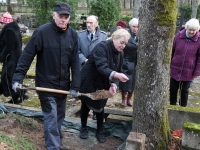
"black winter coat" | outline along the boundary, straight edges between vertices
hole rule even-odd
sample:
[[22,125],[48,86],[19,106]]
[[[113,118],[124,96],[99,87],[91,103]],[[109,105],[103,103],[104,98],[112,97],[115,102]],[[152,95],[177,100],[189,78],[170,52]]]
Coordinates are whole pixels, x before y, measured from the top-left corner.
[[[17,82],[22,83],[25,76],[36,54],[37,57],[36,68],[36,86],[41,87],[65,90],[73,89],[78,91],[80,86],[80,71],[79,67],[78,46],[78,38],[77,34],[75,30],[68,26],[65,31],[62,30],[56,25],[53,19],[51,22],[43,25],[36,29],[33,34],[29,42],[25,48],[20,58],[17,66],[16,71],[13,77],[13,82]],[[42,92],[38,92],[39,96],[61,96],[55,93]],[[70,67],[71,69],[72,77],[72,81],[70,85]],[[67,95],[62,95],[65,96]]]
[[[123,52],[118,52],[115,48],[111,39],[107,41],[103,41],[96,45],[92,52],[89,56],[88,60],[82,68],[81,71],[81,85],[80,92],[83,93],[91,93],[96,91],[97,90],[103,90],[101,89],[109,90],[111,82],[115,82],[109,80],[109,77],[112,71],[122,72],[121,71],[121,67],[123,63]],[[82,101],[83,102],[84,102],[88,105],[96,109],[100,109],[104,107],[106,105],[107,99],[99,100],[91,100],[90,98],[84,97],[80,97]]]
[[127,82],[120,82],[119,87],[120,85],[120,90],[126,92],[132,92],[134,90],[135,82],[135,69],[137,62],[137,51],[138,45],[136,41],[136,35],[131,33],[130,32],[131,36],[131,37],[128,42],[124,50],[124,57],[122,71],[125,75],[126,74],[129,79]]
[[1,78],[0,91],[1,95],[3,93],[5,97],[10,96],[11,96],[14,91],[12,89],[12,78],[16,68],[17,64],[17,62],[22,52],[22,39],[19,26],[18,25],[16,22],[12,22],[5,25],[0,34],[0,62],[3,63]]

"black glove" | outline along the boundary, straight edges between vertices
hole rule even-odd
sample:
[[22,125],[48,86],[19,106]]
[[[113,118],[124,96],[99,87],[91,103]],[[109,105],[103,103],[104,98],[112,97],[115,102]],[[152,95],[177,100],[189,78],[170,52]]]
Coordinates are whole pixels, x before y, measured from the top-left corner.
[[70,90],[70,98],[74,98],[78,97],[78,92],[75,90]]

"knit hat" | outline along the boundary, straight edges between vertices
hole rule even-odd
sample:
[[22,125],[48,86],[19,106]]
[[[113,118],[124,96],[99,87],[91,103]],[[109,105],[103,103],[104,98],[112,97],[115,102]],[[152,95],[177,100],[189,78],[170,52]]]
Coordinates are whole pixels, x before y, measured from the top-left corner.
[[119,20],[116,24],[116,26],[120,26],[125,29],[127,26],[126,22],[122,20]]
[[4,13],[0,19],[0,22],[3,23],[7,24],[8,23],[13,22],[13,19],[10,13],[9,12],[5,12],[7,13]]

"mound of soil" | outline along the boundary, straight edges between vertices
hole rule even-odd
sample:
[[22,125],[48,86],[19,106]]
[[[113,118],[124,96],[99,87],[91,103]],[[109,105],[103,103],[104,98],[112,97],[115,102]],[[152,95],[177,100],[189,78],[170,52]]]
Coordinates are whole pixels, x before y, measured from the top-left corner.
[[[3,118],[5,119],[0,119],[0,131],[5,133],[7,136],[12,137],[18,137],[23,135],[23,136],[27,138],[33,143],[34,143],[39,150],[45,150],[44,139],[43,129],[43,125],[42,121],[38,120],[37,119],[38,124],[37,129],[32,129],[30,126],[30,125],[23,124],[23,125],[18,121],[16,119],[8,118]],[[0,145],[0,150],[11,150],[12,148],[5,143],[1,142]]]
[[[36,129],[32,129],[30,126],[30,125],[23,124],[23,125],[18,121],[15,119],[7,118],[3,118],[5,119],[0,119],[0,131],[5,133],[7,136],[12,137],[17,137],[22,136],[22,135],[30,140],[36,146],[38,150],[46,150],[44,139],[43,128],[43,123],[41,120],[37,120],[38,124],[38,128]],[[69,146],[70,148],[69,150],[95,150],[113,150],[121,144],[123,142],[118,139],[112,136],[107,137],[106,141],[105,143],[101,143],[97,142],[97,141],[92,144],[93,143],[88,143],[88,140],[84,140],[79,138],[79,134],[77,133],[78,134],[67,132],[63,132],[63,145]],[[0,150],[14,150],[13,148],[5,143],[0,141]],[[80,142],[81,140],[81,144]]]

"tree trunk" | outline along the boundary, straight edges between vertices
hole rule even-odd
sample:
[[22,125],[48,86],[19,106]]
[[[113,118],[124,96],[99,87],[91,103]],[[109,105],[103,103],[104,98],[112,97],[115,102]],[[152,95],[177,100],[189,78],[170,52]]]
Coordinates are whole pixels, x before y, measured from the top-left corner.
[[12,15],[12,9],[11,5],[10,0],[7,0],[7,12],[10,12]]
[[198,0],[193,0],[192,3],[192,13],[191,18],[196,18],[197,14],[198,2]]
[[167,106],[169,86],[169,67],[171,55],[172,43],[175,31],[175,24],[177,15],[176,6],[176,0],[143,0],[139,15],[139,19],[138,48],[138,60],[136,74],[136,86],[134,91],[135,95],[134,94],[133,116],[132,131],[146,134],[147,137],[146,142],[147,145],[146,149],[158,150],[162,150],[166,149],[169,141],[170,135],[170,130],[169,126],[167,110]]
[[141,6],[141,1],[143,0],[134,0],[133,9],[133,17],[138,18],[140,6]]

